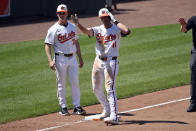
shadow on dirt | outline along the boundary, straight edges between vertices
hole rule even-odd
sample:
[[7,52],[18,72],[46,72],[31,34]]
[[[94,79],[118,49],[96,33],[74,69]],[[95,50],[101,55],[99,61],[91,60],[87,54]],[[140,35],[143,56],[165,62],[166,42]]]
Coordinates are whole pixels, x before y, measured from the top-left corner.
[[119,116],[136,116],[134,114],[126,113],[118,113]]
[[119,125],[120,123],[120,125],[131,124],[135,124],[142,125],[150,123],[156,123],[154,124],[159,123],[163,123],[178,124],[189,124],[189,123],[178,121],[168,121],[156,120],[152,121],[142,120],[129,120],[123,121],[124,120],[120,121]]

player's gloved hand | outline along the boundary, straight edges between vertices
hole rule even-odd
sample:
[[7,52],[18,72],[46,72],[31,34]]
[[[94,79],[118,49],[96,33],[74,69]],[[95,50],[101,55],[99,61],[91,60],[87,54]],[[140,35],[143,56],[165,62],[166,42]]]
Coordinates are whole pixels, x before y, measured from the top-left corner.
[[182,25],[186,25],[186,22],[184,18],[180,18],[179,21],[180,24]]
[[73,14],[75,15],[71,15],[71,18],[74,24],[78,25],[79,23],[78,17],[77,14]]
[[117,21],[114,17],[110,11],[109,14],[109,15],[113,23],[116,21]]

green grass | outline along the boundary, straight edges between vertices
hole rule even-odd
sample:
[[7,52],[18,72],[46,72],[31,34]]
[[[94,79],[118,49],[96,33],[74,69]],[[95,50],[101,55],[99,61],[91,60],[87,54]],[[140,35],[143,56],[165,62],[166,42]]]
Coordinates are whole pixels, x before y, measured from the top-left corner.
[[[129,36],[121,39],[120,55],[119,59],[120,63],[119,73],[117,79],[117,90],[118,98],[124,98],[146,93],[188,84],[190,80],[189,71],[190,51],[192,44],[191,32],[184,34],[179,31],[179,25],[166,25],[162,26],[158,26],[132,29],[132,34]],[[55,73],[49,69],[48,63],[44,49],[44,40],[39,40],[37,41],[31,41],[0,45],[0,123],[3,123],[15,120],[47,114],[58,111],[59,109],[56,94]],[[91,72],[95,54],[94,48],[95,44],[95,38],[88,38],[87,36],[81,35],[79,40],[85,64],[83,68],[80,71],[81,104],[83,106],[94,104],[98,103],[92,91],[91,84]],[[71,92],[70,89],[69,84],[67,84],[67,98],[69,109],[72,108]]]

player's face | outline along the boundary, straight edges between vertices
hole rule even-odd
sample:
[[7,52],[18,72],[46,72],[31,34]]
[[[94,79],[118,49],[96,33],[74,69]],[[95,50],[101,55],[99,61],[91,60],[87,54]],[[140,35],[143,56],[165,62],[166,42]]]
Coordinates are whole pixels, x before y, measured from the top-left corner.
[[100,17],[101,20],[103,24],[109,24],[110,22],[109,17],[108,16],[107,16]]
[[59,19],[63,20],[67,19],[68,13],[66,12],[57,12],[57,15]]

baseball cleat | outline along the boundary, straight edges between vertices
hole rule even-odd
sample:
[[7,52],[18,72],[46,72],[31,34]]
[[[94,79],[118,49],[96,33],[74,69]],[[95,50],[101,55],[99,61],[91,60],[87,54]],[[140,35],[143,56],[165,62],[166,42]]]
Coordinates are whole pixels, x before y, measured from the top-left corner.
[[110,110],[108,108],[107,110],[103,110],[103,112],[102,113],[97,115],[97,117],[92,119],[92,120],[97,121],[101,121],[105,118],[110,116]]
[[196,112],[196,106],[193,106],[191,104],[187,110],[187,112]]
[[117,117],[118,118],[111,117],[107,117],[104,119],[104,123],[108,124],[106,125],[112,124],[110,125],[115,125],[119,124],[119,118]]
[[74,109],[72,114],[77,115],[85,115],[86,113],[86,111],[81,107],[78,107],[74,108]]
[[99,119],[103,119],[110,116],[110,111],[106,112],[108,111],[103,111],[103,113],[98,116]]
[[61,108],[59,112],[60,115],[64,115],[65,116],[69,115],[69,113],[66,107],[65,108]]

